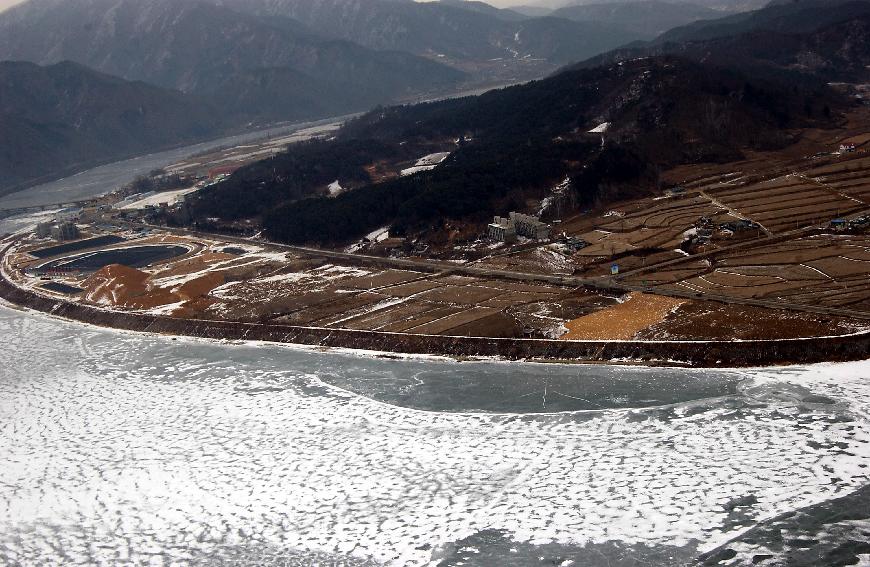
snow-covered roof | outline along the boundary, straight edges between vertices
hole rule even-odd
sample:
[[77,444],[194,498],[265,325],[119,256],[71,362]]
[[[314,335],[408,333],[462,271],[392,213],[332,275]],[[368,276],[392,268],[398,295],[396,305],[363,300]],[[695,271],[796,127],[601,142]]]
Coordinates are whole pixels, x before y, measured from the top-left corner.
[[601,124],[590,130],[589,129],[589,133],[604,133],[608,131],[610,127],[611,123],[609,122],[605,122]]

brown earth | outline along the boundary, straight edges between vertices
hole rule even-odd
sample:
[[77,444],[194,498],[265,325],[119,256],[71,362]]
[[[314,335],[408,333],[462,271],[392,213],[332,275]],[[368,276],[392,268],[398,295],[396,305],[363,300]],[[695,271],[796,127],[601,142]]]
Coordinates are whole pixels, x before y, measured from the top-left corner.
[[635,338],[645,340],[761,340],[774,338],[783,339],[840,335],[859,331],[864,327],[856,321],[840,318],[755,307],[690,301],[681,305],[663,320],[638,333]]
[[562,340],[628,340],[634,338],[637,333],[663,320],[672,310],[681,305],[684,301],[666,297],[638,293],[634,293],[624,302],[565,323],[569,331],[561,337]]

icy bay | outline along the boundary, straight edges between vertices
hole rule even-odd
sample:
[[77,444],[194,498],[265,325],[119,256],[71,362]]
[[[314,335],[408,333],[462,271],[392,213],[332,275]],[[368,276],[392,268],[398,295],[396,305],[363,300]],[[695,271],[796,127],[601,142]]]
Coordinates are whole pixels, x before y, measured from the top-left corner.
[[[227,344],[114,332],[0,307],[0,563],[11,565],[414,565],[629,565],[640,557],[650,565],[682,565],[783,514],[847,496],[867,485],[870,460],[870,363],[765,370],[725,371],[400,360],[308,351],[279,346]],[[734,561],[750,561],[766,543],[730,543]],[[851,518],[839,534],[855,544],[867,519]],[[784,543],[770,555],[792,552]],[[867,562],[859,540],[854,553]]]

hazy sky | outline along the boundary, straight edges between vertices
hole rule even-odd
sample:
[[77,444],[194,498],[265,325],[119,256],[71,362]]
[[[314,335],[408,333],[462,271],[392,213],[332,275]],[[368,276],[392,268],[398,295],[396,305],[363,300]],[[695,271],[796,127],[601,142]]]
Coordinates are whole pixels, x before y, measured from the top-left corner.
[[[532,4],[538,3],[534,0],[491,0],[487,3],[501,7],[507,7],[512,5],[525,4],[525,3]],[[0,0],[0,10],[2,10],[19,3],[24,0]]]

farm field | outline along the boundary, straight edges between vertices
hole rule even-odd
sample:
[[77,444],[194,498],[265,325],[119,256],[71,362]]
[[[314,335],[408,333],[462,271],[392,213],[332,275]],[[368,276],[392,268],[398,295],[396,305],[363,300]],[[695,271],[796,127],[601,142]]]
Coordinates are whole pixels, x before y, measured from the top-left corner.
[[[256,244],[240,246],[213,239],[180,236],[155,231],[145,236],[129,232],[110,245],[74,253],[95,258],[120,258],[119,251],[165,246],[184,252],[180,255],[135,266],[110,264],[86,272],[48,270],[48,266],[68,262],[67,256],[37,258],[48,243],[31,237],[6,257],[4,271],[23,286],[74,301],[103,307],[174,317],[269,323],[416,334],[505,337],[558,337],[564,322],[616,302],[616,298],[576,288],[409,270],[340,265],[321,259],[300,256]],[[44,288],[47,278],[55,285]]]
[[[721,304],[700,300],[673,299],[656,292],[678,289],[738,297],[782,297],[783,301],[869,308],[865,263],[870,261],[870,239],[855,236],[827,235],[734,251],[723,250],[712,262],[687,258],[671,267],[637,275],[652,292],[632,295],[541,283],[418,270],[343,264],[274,249],[264,244],[231,244],[216,238],[181,236],[155,230],[148,233],[121,233],[113,241],[94,240],[96,248],[45,256],[50,243],[30,237],[5,258],[4,273],[20,285],[41,293],[104,308],[175,317],[429,335],[617,340],[640,338],[660,340],[717,339],[730,332],[740,339],[849,333],[863,328],[862,323],[848,319],[767,309],[723,310]],[[50,282],[39,276],[41,267],[65,263],[65,254],[118,258],[115,252],[161,246],[185,250],[180,256],[159,258],[138,267],[113,264],[85,272],[51,272]],[[501,258],[506,267],[539,266],[555,271],[554,250],[534,249],[522,254]]]
[[870,313],[870,238],[860,235],[820,234],[772,244],[761,244],[749,249],[712,255],[704,262],[679,263],[655,272],[637,274],[626,279],[637,284],[653,285],[661,291],[674,290],[738,298],[773,300],[785,303],[829,307]]

